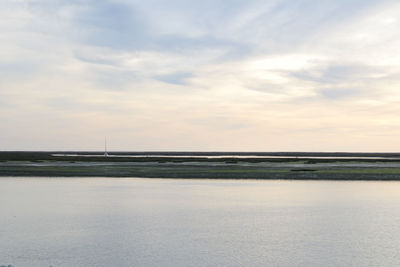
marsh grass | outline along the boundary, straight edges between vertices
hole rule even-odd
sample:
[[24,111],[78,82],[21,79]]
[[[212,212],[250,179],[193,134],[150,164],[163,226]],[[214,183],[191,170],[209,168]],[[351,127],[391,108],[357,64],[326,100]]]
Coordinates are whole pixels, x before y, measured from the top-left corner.
[[[91,157],[76,156],[73,160],[69,157],[54,157],[48,152],[0,152],[0,176],[36,176],[59,177],[145,177],[172,178],[207,178],[230,179],[319,179],[342,180],[400,180],[400,160],[363,159],[359,160],[349,159],[322,159],[270,158],[266,159],[256,158],[196,158],[192,157],[178,158],[145,157],[133,158]],[[393,167],[387,167],[389,163]]]

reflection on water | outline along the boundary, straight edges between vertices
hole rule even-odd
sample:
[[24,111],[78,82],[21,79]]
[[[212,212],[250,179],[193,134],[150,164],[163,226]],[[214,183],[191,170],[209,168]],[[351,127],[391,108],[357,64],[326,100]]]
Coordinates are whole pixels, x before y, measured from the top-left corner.
[[0,178],[0,265],[29,266],[216,266],[236,265],[257,266],[395,266],[400,264],[400,249],[399,231],[400,182],[368,182],[286,181],[183,180],[95,178]]

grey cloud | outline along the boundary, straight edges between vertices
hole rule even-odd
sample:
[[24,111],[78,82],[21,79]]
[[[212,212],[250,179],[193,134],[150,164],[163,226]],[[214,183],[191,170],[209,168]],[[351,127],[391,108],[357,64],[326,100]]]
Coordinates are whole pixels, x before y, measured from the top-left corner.
[[[242,53],[246,50],[237,49],[238,47],[260,46],[268,53],[290,47],[298,46],[300,42],[309,37],[316,29],[320,29],[334,22],[351,18],[359,11],[369,7],[377,1],[371,0],[359,0],[319,1],[309,0],[251,1],[236,0],[204,1],[125,1],[93,0],[81,1],[75,0],[69,1],[38,1],[30,2],[29,7],[37,13],[47,17],[51,14],[57,14],[52,24],[68,23],[72,24],[71,34],[79,41],[88,44],[129,50],[142,49],[146,50],[195,49],[207,47],[226,47]],[[246,11],[250,14],[263,9],[266,10],[238,27],[232,27],[236,20],[240,18]],[[193,31],[201,33],[195,37],[189,35]],[[168,33],[163,32],[162,28],[173,29]]]
[[356,97],[368,97],[376,89],[368,84],[372,81],[386,78],[374,78],[373,74],[380,73],[385,73],[386,69],[357,64],[339,64],[322,62],[311,68],[297,71],[272,70],[268,72],[273,72],[287,79],[287,83],[283,84],[276,84],[261,80],[248,81],[245,87],[250,90],[277,95],[288,96],[292,96],[291,90],[297,90],[298,86],[302,86],[314,89],[307,89],[312,91],[315,95],[301,96],[295,98],[291,98],[291,102],[305,102],[321,100],[326,100],[330,101],[343,100]]
[[4,76],[3,80],[4,79],[11,75],[12,76],[17,74],[19,75],[23,74],[26,78],[26,75],[32,75],[40,71],[41,67],[41,65],[36,61],[32,60],[28,60],[24,61],[19,60],[17,61],[6,63],[0,63],[0,76]]
[[[214,60],[218,62],[232,60],[247,56],[257,51],[269,54],[279,51],[296,48],[313,35],[315,31],[327,28],[333,22],[354,16],[356,11],[370,6],[377,1],[369,0],[332,1],[292,0],[269,1],[266,9],[266,2],[257,0],[249,1],[238,0],[202,1],[127,1],[92,0],[82,1],[77,0],[63,1],[37,1],[30,3],[31,9],[48,17],[50,13],[58,14],[52,20],[46,20],[46,25],[57,24],[64,25],[62,29],[68,29],[62,34],[78,43],[130,51],[156,51],[184,53],[188,55],[201,54],[201,50],[213,48],[225,49],[226,53]],[[250,14],[263,9],[258,15],[238,27],[234,25],[246,12]],[[191,32],[199,33],[191,36]],[[166,33],[163,29],[168,29]]]
[[193,75],[192,73],[184,72],[176,72],[178,73],[174,73],[165,75],[156,76],[155,79],[168,83],[172,84],[181,85],[186,85],[187,83],[187,79],[188,79],[194,76]]
[[128,87],[132,84],[141,79],[137,74],[131,71],[121,70],[100,69],[96,69],[91,71],[90,77],[96,88],[100,88],[105,90],[116,91],[124,90]]
[[339,100],[347,98],[359,96],[361,93],[359,89],[343,88],[326,88],[318,90],[319,93],[322,98],[333,100]]
[[86,53],[82,52],[75,52],[75,55],[76,59],[80,60],[80,61],[92,64],[108,65],[112,66],[116,66],[120,65],[119,61],[117,59],[109,57],[105,57],[93,55],[90,55]]
[[337,64],[334,63],[323,66],[324,65],[318,65],[311,69],[289,73],[288,75],[300,81],[313,82],[315,88],[316,98],[327,100],[340,100],[357,97],[358,98],[371,97],[376,90],[376,83],[385,81],[387,78],[388,69],[384,67],[379,67],[356,64]]
[[87,6],[76,14],[73,21],[75,30],[80,34],[75,35],[82,41],[87,44],[93,45],[110,47],[116,49],[135,49],[150,45],[148,34],[149,30],[149,26],[146,24],[146,20],[143,16],[134,6],[125,4],[108,1],[96,1],[96,3]]
[[380,71],[369,66],[362,65],[346,64],[332,64],[324,65],[327,63],[321,63],[312,69],[308,70],[304,70],[295,72],[291,74],[294,77],[303,80],[311,81],[321,83],[340,83],[357,80],[368,78],[369,74],[375,71]]

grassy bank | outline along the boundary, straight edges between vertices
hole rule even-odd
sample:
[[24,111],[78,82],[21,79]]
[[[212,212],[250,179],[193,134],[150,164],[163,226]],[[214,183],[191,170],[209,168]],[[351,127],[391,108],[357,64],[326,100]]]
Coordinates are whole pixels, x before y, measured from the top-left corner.
[[[236,158],[229,157],[217,158],[198,158],[189,156],[177,158],[167,158],[154,155],[144,157],[93,157],[85,155],[72,156],[53,156],[54,152],[0,152],[0,176],[34,176],[57,177],[146,177],[169,178],[206,178],[229,179],[314,179],[343,180],[400,180],[400,159],[350,159],[346,158],[338,159],[320,158],[316,159],[308,158]],[[354,156],[365,156],[365,154],[355,154]],[[372,157],[378,157],[375,153]],[[392,153],[387,157],[393,157]]]

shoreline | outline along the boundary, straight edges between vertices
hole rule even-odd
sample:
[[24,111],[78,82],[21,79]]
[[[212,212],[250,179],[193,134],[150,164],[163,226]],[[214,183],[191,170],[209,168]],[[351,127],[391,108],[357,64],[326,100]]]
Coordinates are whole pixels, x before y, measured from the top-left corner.
[[285,158],[279,157],[257,158],[246,157],[242,158],[224,157],[209,158],[195,157],[191,154],[186,157],[150,157],[146,156],[128,157],[107,157],[73,156],[53,156],[51,152],[0,152],[0,177],[90,177],[153,178],[192,179],[223,179],[286,180],[336,180],[340,181],[349,180],[394,181],[400,181],[400,158],[391,159],[386,157],[393,157],[393,154],[385,154],[386,158],[377,158],[383,154],[371,154],[367,155],[360,153],[352,156],[360,156],[364,158],[353,158],[334,156],[330,153],[321,158]]

